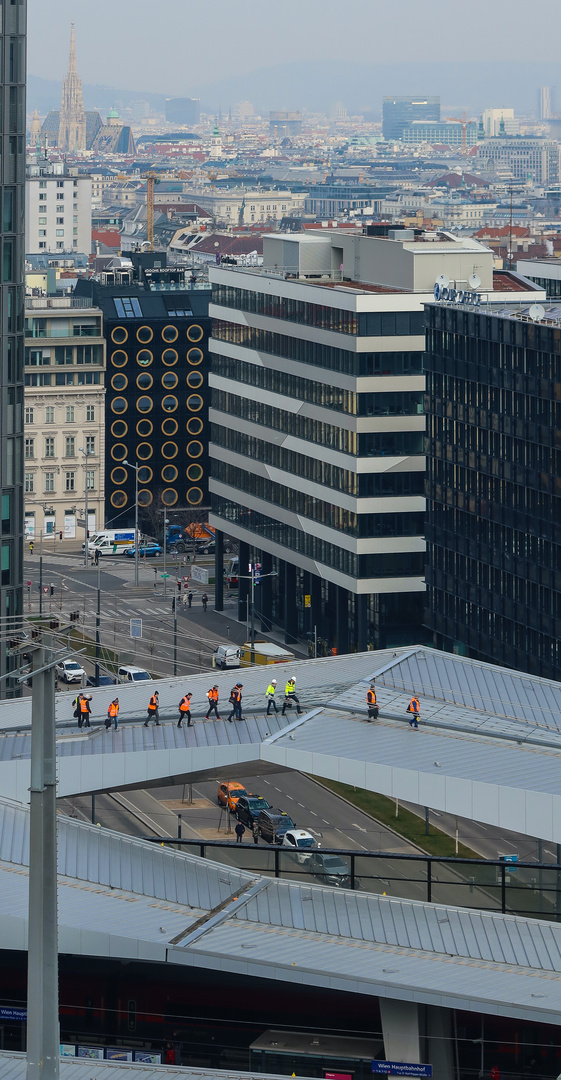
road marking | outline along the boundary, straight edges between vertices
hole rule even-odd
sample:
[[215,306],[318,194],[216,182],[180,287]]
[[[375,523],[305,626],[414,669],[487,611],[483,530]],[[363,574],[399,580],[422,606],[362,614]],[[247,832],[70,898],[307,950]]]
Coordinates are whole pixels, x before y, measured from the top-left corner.
[[298,805],[303,808],[305,809],[305,805],[299,802]]
[[291,800],[294,801],[292,796],[285,794],[285,796],[286,798]]
[[310,813],[314,816],[318,816],[316,812],[310,810]]
[[323,822],[328,825],[330,824],[326,819],[322,819]]
[[365,833],[367,832],[367,829],[362,827],[356,823],[352,823],[352,827],[356,828]]

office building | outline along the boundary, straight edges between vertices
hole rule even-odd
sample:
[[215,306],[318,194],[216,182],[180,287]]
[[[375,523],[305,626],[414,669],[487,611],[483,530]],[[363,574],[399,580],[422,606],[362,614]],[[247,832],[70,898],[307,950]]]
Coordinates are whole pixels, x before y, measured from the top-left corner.
[[279,110],[270,112],[269,128],[271,136],[275,138],[292,138],[301,134],[303,125],[302,116],[299,111],[292,111]]
[[26,234],[25,249],[27,254],[73,252],[89,255],[91,248],[91,179],[69,168],[64,161],[52,163],[45,157],[40,157],[28,165],[26,185]]
[[536,259],[519,260],[517,264],[517,271],[531,281],[544,290],[548,300],[561,300],[561,259],[552,256]]
[[25,429],[24,452],[25,528],[26,538],[54,538],[75,539],[85,526],[85,506],[87,489],[88,521],[90,532],[104,523],[105,387],[105,344],[101,311],[80,298],[26,298],[25,325]]
[[540,120],[547,120],[551,118],[554,112],[553,105],[553,94],[552,87],[548,86],[544,86],[539,89],[538,96],[538,115]]
[[304,207],[306,214],[312,214],[318,218],[335,219],[342,214],[351,211],[367,210],[373,213],[380,213],[382,202],[391,189],[360,183],[326,182],[311,185],[305,198]]
[[0,492],[1,514],[0,565],[0,697],[20,696],[20,686],[12,679],[3,677],[19,664],[18,657],[9,655],[9,641],[4,630],[16,623],[22,613],[23,543],[23,411],[24,291],[24,221],[26,118],[25,95],[26,73],[26,1],[18,0],[0,7],[2,58],[1,72],[2,88],[1,130],[2,168],[0,179],[0,193],[2,200],[2,276],[0,284]]
[[[264,576],[256,603],[266,629],[268,616],[285,631],[287,642],[315,631],[339,652],[418,639],[424,605],[424,432],[423,397],[424,307],[440,272],[466,283],[476,264],[484,292],[493,290],[492,252],[473,240],[434,236],[432,242],[398,230],[386,237],[350,236],[327,228],[319,233],[265,237],[263,270],[211,268],[212,296],[211,521],[215,528],[240,540],[240,566],[260,561]],[[247,581],[240,579],[240,617],[245,617]],[[222,566],[217,554],[216,581],[222,581]]]
[[404,129],[410,126],[413,121],[440,121],[440,97],[419,95],[414,97],[405,96],[391,97],[384,97],[382,108],[382,134],[387,141],[399,141],[403,136]]
[[482,113],[481,120],[484,136],[488,138],[503,135],[517,135],[519,131],[519,121],[515,119],[513,108],[489,108]]
[[[401,139],[405,145],[418,146],[425,144],[437,145],[461,148],[464,144],[463,140],[464,124],[458,121],[437,121],[415,120],[402,129]],[[474,120],[465,123],[465,145],[469,148],[476,144],[478,135],[478,124]]]
[[467,312],[458,305],[434,303],[427,307],[427,542],[428,548],[426,622],[436,646],[548,678],[561,680],[561,451],[560,446],[561,308],[548,305],[542,322],[533,322],[527,306],[507,305],[495,312],[480,308]]
[[82,84],[77,72],[74,23],[72,23],[71,30],[69,60],[67,75],[63,83],[61,106],[59,117],[59,127],[57,144],[60,151],[74,153],[86,150],[86,115],[83,103]]
[[524,182],[531,181],[535,184],[545,186],[558,183],[561,175],[560,166],[561,145],[556,140],[533,137],[517,137],[500,136],[483,140],[477,147],[477,160],[480,166],[492,170],[500,170],[506,168],[510,171],[514,179]]
[[103,311],[108,367],[106,402],[105,489],[105,523],[118,519],[120,525],[135,524],[135,472],[121,464],[127,460],[138,467],[140,518],[152,534],[161,524],[163,510],[192,509],[208,505],[208,340],[210,332],[208,283],[198,283],[183,269],[166,267],[162,253],[132,254],[132,258],[114,258],[97,279],[78,281],[75,295],[88,298]]
[[165,118],[167,122],[184,126],[190,126],[198,124],[200,119],[200,100],[192,98],[166,98],[165,103]]

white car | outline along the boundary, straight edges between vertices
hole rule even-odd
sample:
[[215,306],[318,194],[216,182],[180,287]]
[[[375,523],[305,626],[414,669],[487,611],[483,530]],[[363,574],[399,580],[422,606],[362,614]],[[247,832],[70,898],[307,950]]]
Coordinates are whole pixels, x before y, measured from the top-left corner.
[[82,678],[86,678],[86,672],[76,661],[68,660],[64,660],[56,665],[55,669],[56,677],[68,683],[73,683],[75,682],[82,683]]
[[305,863],[310,857],[310,849],[316,849],[320,846],[315,839],[309,832],[299,829],[290,829],[284,834],[282,846],[289,849],[294,852],[296,858],[299,863]]

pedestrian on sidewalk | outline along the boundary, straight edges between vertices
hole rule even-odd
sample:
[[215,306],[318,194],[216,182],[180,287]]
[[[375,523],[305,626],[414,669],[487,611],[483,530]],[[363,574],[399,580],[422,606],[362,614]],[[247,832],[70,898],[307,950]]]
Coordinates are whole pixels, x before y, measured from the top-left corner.
[[190,704],[192,696],[192,693],[186,693],[179,702],[179,717],[177,727],[181,729],[183,720],[186,719],[188,728],[189,727],[193,726],[190,709]]
[[217,720],[221,720],[218,710],[219,689],[217,685],[208,690],[207,696],[209,704],[205,718],[205,720],[210,720],[211,714],[213,711]]
[[30,540],[29,543],[29,550],[31,557],[33,554],[34,544],[33,540]]
[[203,607],[203,612],[207,611],[208,598],[208,594],[204,593],[201,598]]
[[192,591],[189,591],[187,598],[189,611],[190,610],[192,605],[193,595]]
[[233,718],[242,721],[242,692],[243,684],[237,683],[231,691],[229,700],[232,706],[232,710],[230,714],[227,718],[229,722],[233,722]]
[[105,724],[107,731],[111,726],[111,722],[114,721],[114,729],[116,732],[118,725],[119,699],[115,698],[109,705]]
[[285,698],[282,709],[282,715],[285,715],[287,707],[291,709],[294,702],[297,708],[297,715],[300,715],[302,710],[300,708],[299,699],[296,695],[295,688],[296,679],[292,677],[287,682],[285,688]]
[[245,832],[245,827],[241,821],[237,821],[235,828],[236,838],[236,843],[242,843],[242,839]]
[[267,706],[266,716],[269,716],[273,710],[277,714],[278,711],[275,699],[275,694],[277,683],[277,679],[272,679],[266,690]]
[[150,698],[148,706],[148,714],[144,726],[148,727],[149,722],[151,719],[155,721],[156,726],[160,726],[159,715],[159,692],[155,691]]
[[253,841],[256,846],[259,841],[259,835],[257,822],[253,820],[252,827]]
[[99,550],[96,546],[94,554],[94,563],[96,567],[99,563]]

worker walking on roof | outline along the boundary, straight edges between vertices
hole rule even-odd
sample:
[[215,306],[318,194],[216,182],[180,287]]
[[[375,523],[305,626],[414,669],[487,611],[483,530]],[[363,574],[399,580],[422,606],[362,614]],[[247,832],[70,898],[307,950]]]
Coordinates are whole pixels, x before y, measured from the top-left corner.
[[230,714],[227,718],[229,722],[233,722],[233,718],[242,721],[242,692],[243,684],[237,683],[231,691],[229,700],[232,706],[232,710]]
[[207,697],[209,703],[205,720],[210,720],[211,715],[214,711],[217,720],[221,720],[218,710],[219,689],[217,685],[208,690]]
[[119,699],[115,698],[110,704],[108,708],[105,724],[107,731],[111,726],[111,722],[114,721],[114,729],[117,730],[118,724],[119,703]]
[[90,728],[90,719],[91,711],[90,702],[92,698],[92,695],[82,695],[80,698],[80,716],[78,720],[78,725],[80,728],[85,727]]
[[266,691],[267,705],[267,709],[266,716],[270,715],[274,711],[276,715],[278,711],[275,699],[275,693],[277,684],[277,680],[273,679],[269,684]]
[[420,706],[419,699],[415,696],[413,696],[407,709],[407,711],[410,715],[409,720],[410,727],[418,729],[418,720],[420,716]]
[[292,704],[296,702],[297,711],[297,715],[300,715],[302,710],[300,708],[299,699],[296,695],[295,688],[296,679],[292,677],[288,679],[285,688],[285,698],[282,709],[282,715],[285,715],[286,708],[292,708]]
[[179,702],[179,717],[177,727],[181,729],[183,720],[186,719],[188,728],[194,725],[191,717],[190,706],[192,695],[192,693],[186,693]]
[[368,712],[368,716],[367,717],[369,723],[378,718],[379,712],[377,702],[375,686],[374,682],[372,682],[366,696]]
[[160,726],[159,715],[159,692],[155,691],[150,698],[147,711],[148,713],[144,726],[148,727],[149,722],[151,719],[155,721],[156,726]]

